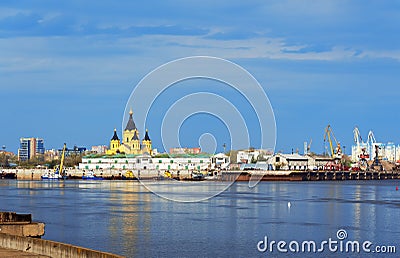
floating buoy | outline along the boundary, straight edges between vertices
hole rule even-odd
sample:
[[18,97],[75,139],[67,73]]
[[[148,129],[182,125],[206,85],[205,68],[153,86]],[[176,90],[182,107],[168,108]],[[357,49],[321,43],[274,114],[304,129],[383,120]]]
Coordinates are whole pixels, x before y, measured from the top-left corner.
[[291,207],[291,202],[288,202],[287,205],[290,210]]
[[396,185],[396,191],[400,190],[399,189],[398,185],[397,187]]

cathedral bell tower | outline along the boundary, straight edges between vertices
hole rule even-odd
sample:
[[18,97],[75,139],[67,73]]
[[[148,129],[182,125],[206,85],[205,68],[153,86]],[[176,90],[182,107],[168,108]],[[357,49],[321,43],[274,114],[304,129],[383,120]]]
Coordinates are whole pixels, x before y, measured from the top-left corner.
[[118,138],[116,129],[114,129],[114,133],[112,139],[110,141],[110,147],[108,151],[107,149],[107,154],[111,154],[111,155],[121,152],[119,151],[120,145],[120,139]]
[[136,132],[137,136],[138,137],[139,137],[139,133],[133,119],[133,113],[131,109],[129,113],[129,118],[126,126],[123,133],[123,144],[127,144],[125,145],[130,146],[133,144],[131,142]]
[[152,154],[152,143],[151,139],[150,139],[148,134],[148,130],[146,128],[145,136],[143,140],[142,141],[142,148],[143,152],[146,152],[150,154],[151,156]]
[[140,154],[140,140],[138,136],[138,132],[136,131],[135,130],[134,135],[131,140],[131,144],[130,146],[133,153],[134,154]]

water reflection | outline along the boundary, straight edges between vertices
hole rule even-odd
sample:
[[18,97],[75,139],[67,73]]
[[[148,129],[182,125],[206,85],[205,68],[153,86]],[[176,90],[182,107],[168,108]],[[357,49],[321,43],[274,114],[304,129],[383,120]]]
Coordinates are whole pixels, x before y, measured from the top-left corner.
[[[35,220],[46,222],[46,233],[45,238],[121,254],[131,257],[177,256],[181,257],[202,256],[252,257],[261,255],[256,250],[256,243],[266,235],[275,240],[309,240],[321,241],[334,236],[339,228],[346,229],[351,239],[363,241],[367,240],[383,244],[397,244],[392,241],[400,237],[400,223],[397,217],[399,205],[399,192],[395,190],[396,181],[294,182],[262,182],[254,188],[249,188],[247,183],[236,183],[216,197],[206,201],[191,203],[178,203],[161,198],[151,193],[138,182],[114,181],[74,181],[56,182],[0,180],[0,210],[10,210],[23,213],[32,213]],[[174,186],[163,183],[158,189],[167,192]],[[209,183],[196,185],[201,190],[214,188]],[[181,193],[171,191],[174,195]]]

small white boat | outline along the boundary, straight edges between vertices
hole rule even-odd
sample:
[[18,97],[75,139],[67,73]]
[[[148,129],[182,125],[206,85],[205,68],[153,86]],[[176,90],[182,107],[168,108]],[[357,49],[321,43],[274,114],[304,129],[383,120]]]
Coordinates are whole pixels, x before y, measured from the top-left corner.
[[198,172],[192,172],[192,179],[195,180],[204,180],[204,175],[202,173]]
[[208,173],[207,176],[204,177],[205,180],[216,180],[218,179],[217,172],[215,172],[215,173],[211,171],[211,172]]
[[57,180],[62,179],[62,177],[59,173],[55,172],[47,172],[45,173],[41,176],[42,181],[43,180]]
[[97,177],[94,173],[90,171],[91,172],[89,172],[85,175],[82,176],[82,179],[85,180],[103,180],[103,178],[101,177]]

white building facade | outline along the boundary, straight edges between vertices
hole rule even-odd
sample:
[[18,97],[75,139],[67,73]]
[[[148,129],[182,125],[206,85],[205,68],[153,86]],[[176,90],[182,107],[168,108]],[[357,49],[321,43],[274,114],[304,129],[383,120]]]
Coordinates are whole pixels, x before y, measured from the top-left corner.
[[89,156],[83,157],[82,161],[79,165],[79,169],[84,170],[106,170],[110,169],[125,170],[204,170],[210,167],[211,160],[211,156],[201,155],[203,156],[179,157],[153,157],[146,154],[134,156],[130,155],[123,157],[123,155],[119,156],[101,156],[103,157]]
[[297,170],[302,171],[310,169],[310,165],[314,164],[313,163],[312,158],[309,156],[303,156],[299,154],[296,153],[292,154],[286,154],[278,153],[268,158],[268,163],[273,170]]
[[239,150],[237,153],[237,163],[253,163],[251,162],[256,161],[260,158],[264,159],[268,159],[273,153],[273,152],[269,150],[259,149],[250,149],[246,150]]

